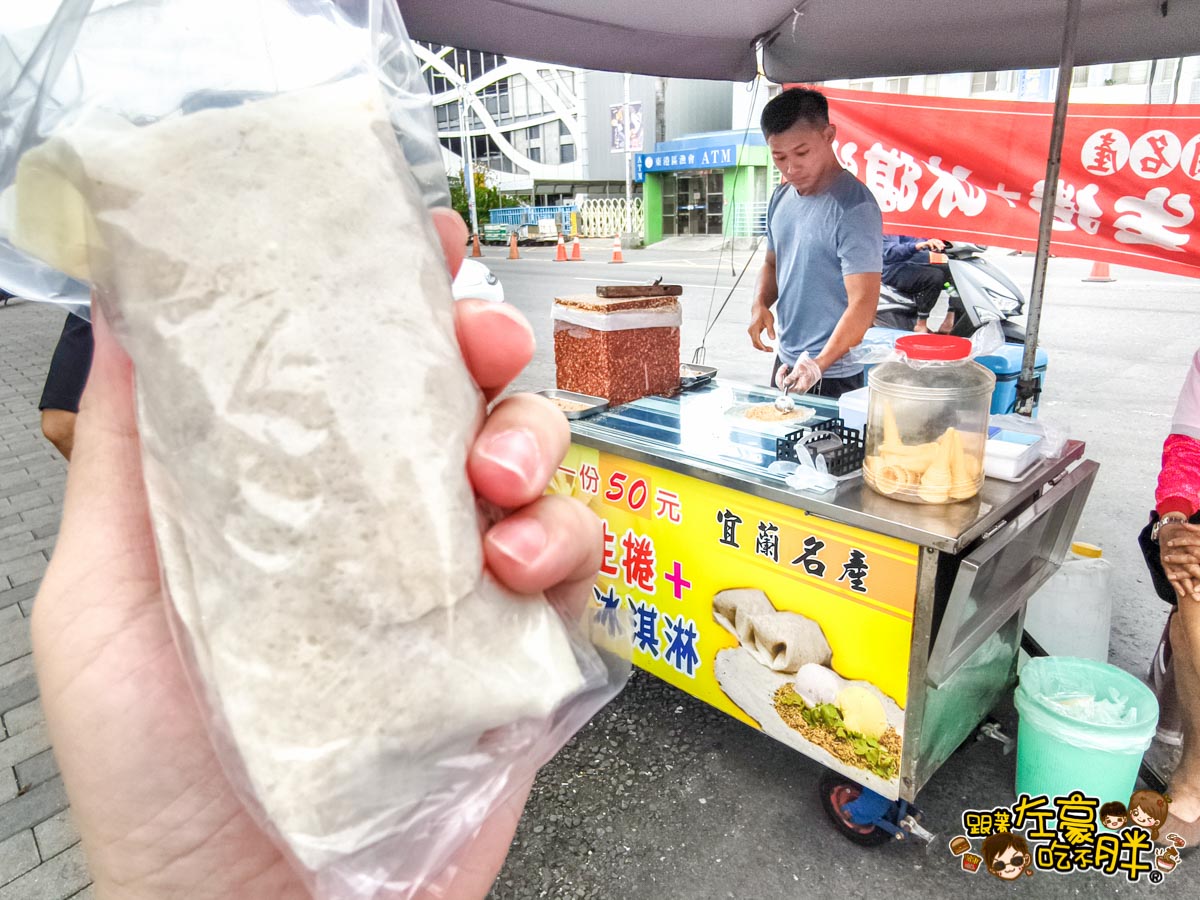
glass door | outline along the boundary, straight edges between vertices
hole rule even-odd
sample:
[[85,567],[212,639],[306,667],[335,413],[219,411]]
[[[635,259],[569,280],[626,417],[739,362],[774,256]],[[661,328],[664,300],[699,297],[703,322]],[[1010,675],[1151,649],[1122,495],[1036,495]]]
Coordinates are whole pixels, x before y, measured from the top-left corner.
[[705,214],[705,234],[722,235],[724,205],[723,200],[723,173],[719,171],[707,173],[704,178],[707,196]]
[[661,185],[662,195],[662,231],[664,237],[676,235],[677,223],[677,193],[678,189],[677,178],[673,173],[663,173]]

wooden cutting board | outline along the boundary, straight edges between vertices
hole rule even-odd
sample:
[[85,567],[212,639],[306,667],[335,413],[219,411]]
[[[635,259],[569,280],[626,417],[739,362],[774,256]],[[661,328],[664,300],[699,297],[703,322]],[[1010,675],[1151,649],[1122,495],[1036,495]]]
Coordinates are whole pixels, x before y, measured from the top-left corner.
[[645,285],[601,285],[596,288],[596,296],[603,298],[630,298],[664,296],[682,296],[682,285],[656,283]]

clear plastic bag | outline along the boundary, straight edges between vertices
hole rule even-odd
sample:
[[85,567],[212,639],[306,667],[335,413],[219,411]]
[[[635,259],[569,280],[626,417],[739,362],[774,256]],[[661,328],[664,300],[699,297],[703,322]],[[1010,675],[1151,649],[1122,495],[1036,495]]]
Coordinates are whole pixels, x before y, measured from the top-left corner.
[[67,0],[33,49],[1,114],[7,218],[5,253],[27,265],[34,258],[88,286],[135,366],[144,479],[176,637],[230,780],[320,898],[409,897],[443,877],[446,864],[492,812],[619,690],[628,672],[628,659],[596,649],[576,610],[510,594],[483,569],[479,509],[464,469],[484,408],[455,340],[449,279],[427,208],[447,198],[428,98],[394,3],[367,0],[352,19],[336,3],[317,0],[146,0],[118,4]]
[[1060,421],[1048,421],[1044,418],[1033,419],[1019,414],[1005,414],[990,417],[989,425],[994,428],[1039,436],[1042,440],[1038,443],[1038,453],[1042,458],[1053,459],[1060,457],[1068,442],[1070,432],[1067,423]]
[[367,73],[378,83],[399,144],[429,206],[448,206],[449,196],[432,111],[420,70],[395,4],[376,0],[342,3],[331,0],[212,0],[63,0],[51,22],[0,36],[0,73],[13,76],[0,104],[0,285],[25,298],[87,306],[89,280],[76,272],[63,272],[12,245],[12,234],[20,221],[12,186],[22,154],[82,115],[104,111],[114,118],[141,126],[211,108],[223,108],[284,92],[325,84]]

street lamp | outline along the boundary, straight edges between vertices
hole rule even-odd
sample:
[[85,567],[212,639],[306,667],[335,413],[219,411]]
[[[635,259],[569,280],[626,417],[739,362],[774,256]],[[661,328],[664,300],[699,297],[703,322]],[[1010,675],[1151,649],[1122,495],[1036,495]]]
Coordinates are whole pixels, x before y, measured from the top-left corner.
[[470,215],[471,235],[478,235],[478,228],[476,199],[471,142],[468,121],[468,104],[467,99],[468,87],[465,68],[461,63],[459,67],[460,83],[460,105],[461,109],[460,124],[460,130],[463,153],[464,175],[464,185],[467,195]]

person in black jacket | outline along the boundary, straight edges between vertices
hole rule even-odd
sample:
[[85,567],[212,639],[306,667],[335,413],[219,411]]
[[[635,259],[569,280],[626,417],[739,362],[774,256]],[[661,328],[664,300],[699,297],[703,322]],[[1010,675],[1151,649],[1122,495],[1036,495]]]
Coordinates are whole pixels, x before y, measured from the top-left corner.
[[[884,284],[915,298],[916,302],[915,316],[908,311],[891,309],[878,311],[875,325],[924,333],[928,332],[928,318],[945,284],[950,280],[949,264],[931,262],[930,251],[939,252],[945,249],[945,243],[938,239],[884,234],[883,239],[883,256],[882,279]],[[952,311],[941,327],[947,332],[954,322]]]

